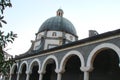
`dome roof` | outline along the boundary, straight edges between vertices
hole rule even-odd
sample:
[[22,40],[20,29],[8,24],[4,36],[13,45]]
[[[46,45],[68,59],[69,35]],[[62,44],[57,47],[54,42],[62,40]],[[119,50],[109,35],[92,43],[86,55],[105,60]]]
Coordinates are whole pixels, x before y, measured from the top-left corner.
[[63,14],[63,10],[62,9],[58,9],[57,14],[57,16],[53,17],[50,18],[45,21],[41,26],[38,32],[38,33],[44,31],[48,30],[61,31],[71,34],[77,36],[76,31],[73,25],[70,21],[63,17],[62,18]]

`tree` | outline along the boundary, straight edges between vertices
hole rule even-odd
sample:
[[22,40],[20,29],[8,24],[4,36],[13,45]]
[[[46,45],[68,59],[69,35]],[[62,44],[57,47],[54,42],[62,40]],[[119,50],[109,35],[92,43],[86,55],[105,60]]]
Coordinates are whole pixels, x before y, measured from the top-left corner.
[[[7,73],[9,69],[10,68],[8,68],[11,64],[12,66],[13,60],[11,60],[11,59],[6,61],[5,58],[4,53],[6,53],[4,50],[4,49],[8,43],[13,43],[14,40],[17,36],[17,34],[15,34],[11,31],[12,32],[9,32],[5,35],[4,31],[3,31],[0,29],[0,74],[6,75],[9,73]],[[11,1],[9,0],[0,0],[0,12],[1,10],[0,15],[0,28],[2,28],[3,27],[2,24],[7,24],[7,23],[4,19],[4,14],[3,16],[4,11],[6,8],[7,7],[12,7]]]

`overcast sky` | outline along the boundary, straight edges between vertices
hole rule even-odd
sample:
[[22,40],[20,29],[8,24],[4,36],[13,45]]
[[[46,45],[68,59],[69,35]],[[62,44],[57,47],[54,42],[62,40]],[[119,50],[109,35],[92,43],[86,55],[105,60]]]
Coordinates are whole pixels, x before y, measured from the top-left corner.
[[77,34],[79,37],[79,39],[82,39],[88,37],[88,30],[97,30],[99,34],[100,33],[108,32],[109,31],[119,29],[120,25],[120,0],[11,0],[13,5],[13,7],[11,8],[7,8],[4,13],[5,17],[5,19],[8,23],[6,26],[5,24],[3,30],[7,32],[12,31],[18,34],[18,38],[15,40],[13,44],[8,44],[8,46],[6,49],[9,54],[16,55],[24,53],[30,48],[31,44],[31,40],[34,40],[35,38],[35,33],[37,33],[42,23],[47,19],[51,17],[56,16],[56,12],[59,8],[63,9],[64,13],[64,15],[63,16],[72,22],[76,29],[77,33]]

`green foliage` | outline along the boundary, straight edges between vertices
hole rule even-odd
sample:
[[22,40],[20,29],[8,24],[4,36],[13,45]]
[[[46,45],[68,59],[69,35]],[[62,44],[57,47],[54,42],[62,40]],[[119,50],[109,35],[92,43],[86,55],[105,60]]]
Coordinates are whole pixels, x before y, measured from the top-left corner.
[[0,0],[0,12],[1,10],[0,19],[0,27],[2,27],[2,23],[6,24],[8,23],[4,20],[2,19],[4,18],[3,13],[6,7],[12,7],[11,1],[9,0]]
[[4,16],[0,16],[0,27],[2,27],[2,23],[7,24],[7,23],[4,19],[3,21]]
[[[0,65],[0,69],[1,73],[5,75],[9,75],[8,71],[9,73],[10,69],[10,66],[15,62],[11,59],[6,61],[3,59],[2,61],[1,59]],[[2,58],[4,58],[3,56]]]
[[[14,34],[12,31],[7,33],[5,36],[4,31],[0,30],[0,74],[8,75],[9,70],[10,66],[11,65],[12,65],[14,61],[12,60],[14,59],[5,60],[5,56],[4,55],[6,52],[5,53],[4,49],[8,43],[13,43],[14,40],[17,36],[17,34]],[[1,10],[0,19],[0,28],[4,27],[1,25],[3,24],[7,24],[7,23],[4,19],[4,18],[3,14],[6,7],[12,7],[11,1],[9,0],[0,0],[0,12]]]
[[3,10],[4,11],[6,7],[12,7],[11,1],[9,0],[0,0],[0,9],[2,14],[3,14]]
[[14,34],[12,31],[6,35],[4,35],[4,32],[0,31],[0,46],[3,46],[5,48],[7,43],[11,42],[12,44],[14,40],[17,36],[17,34]]

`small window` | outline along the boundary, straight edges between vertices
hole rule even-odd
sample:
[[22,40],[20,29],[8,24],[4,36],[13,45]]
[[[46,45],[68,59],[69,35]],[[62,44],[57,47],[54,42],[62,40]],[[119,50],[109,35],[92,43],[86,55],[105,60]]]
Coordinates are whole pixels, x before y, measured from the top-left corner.
[[54,32],[53,31],[52,36],[57,36],[57,34],[58,33]]

